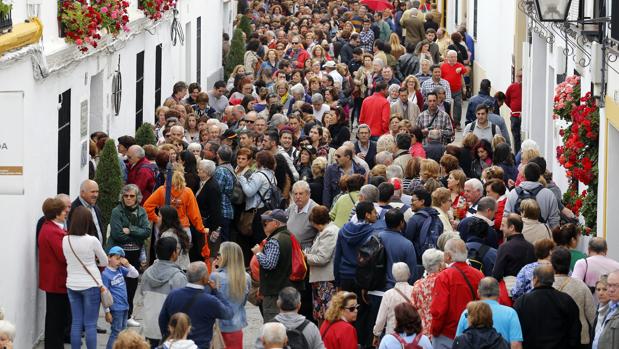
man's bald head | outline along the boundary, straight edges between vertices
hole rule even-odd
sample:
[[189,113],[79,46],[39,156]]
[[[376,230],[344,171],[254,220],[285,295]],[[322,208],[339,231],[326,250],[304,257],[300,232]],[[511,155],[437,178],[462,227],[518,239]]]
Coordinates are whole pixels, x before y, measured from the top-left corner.
[[80,197],[86,202],[91,205],[95,205],[98,198],[99,192],[99,188],[98,183],[92,180],[86,180],[81,183],[80,188]]
[[128,161],[131,165],[136,163],[145,157],[145,152],[143,148],[139,145],[133,145],[128,149],[127,154]]

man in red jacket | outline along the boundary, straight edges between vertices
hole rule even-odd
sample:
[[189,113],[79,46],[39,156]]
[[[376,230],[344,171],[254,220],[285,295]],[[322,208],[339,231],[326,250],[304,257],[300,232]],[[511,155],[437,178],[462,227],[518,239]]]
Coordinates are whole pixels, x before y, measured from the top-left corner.
[[128,169],[127,184],[135,184],[141,191],[143,197],[141,204],[143,205],[144,203],[152,193],[155,185],[155,171],[156,165],[150,163],[145,157],[145,151],[140,145],[133,145],[128,149],[127,154]]
[[431,332],[433,336],[433,349],[447,349],[451,348],[455,336],[457,324],[462,312],[466,307],[469,302],[477,299],[477,295],[476,290],[480,281],[484,276],[480,271],[470,266],[466,263],[467,257],[467,249],[464,241],[458,238],[447,241],[445,246],[444,257],[445,263],[450,266],[439,273],[436,279],[435,286],[432,292],[432,302],[430,310],[432,317]]
[[371,132],[371,139],[375,141],[382,135],[387,133],[389,131],[390,105],[387,99],[387,83],[383,81],[379,81],[376,85],[374,94],[363,101],[360,113],[359,123],[369,125]]
[[441,66],[442,78],[448,81],[450,85],[450,88],[453,101],[453,116],[456,124],[457,130],[461,129],[462,99],[463,78],[466,73],[468,73],[468,68],[457,61],[457,52],[453,50],[448,50],[445,61]]
[[512,134],[514,138],[514,152],[518,154],[521,144],[521,116],[522,94],[522,70],[518,70],[515,80],[507,89],[505,93],[505,103],[511,110],[511,118],[510,116]]

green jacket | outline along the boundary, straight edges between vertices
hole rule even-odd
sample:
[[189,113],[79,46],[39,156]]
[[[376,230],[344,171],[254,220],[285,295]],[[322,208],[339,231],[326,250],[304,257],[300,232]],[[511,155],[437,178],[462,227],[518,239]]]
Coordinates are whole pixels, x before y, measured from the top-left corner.
[[[144,242],[151,235],[151,228],[145,208],[139,206],[133,213],[125,209],[122,204],[120,204],[112,210],[110,221],[110,233],[107,242],[107,250],[113,246],[118,246],[134,250],[141,248]],[[129,228],[130,233],[126,235],[123,231],[123,228]],[[135,215],[134,217],[130,217],[131,214]]]

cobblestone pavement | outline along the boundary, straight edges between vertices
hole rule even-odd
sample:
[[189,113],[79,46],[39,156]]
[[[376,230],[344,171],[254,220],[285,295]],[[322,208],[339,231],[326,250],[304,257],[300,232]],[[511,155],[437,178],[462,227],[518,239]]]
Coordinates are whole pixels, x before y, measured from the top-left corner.
[[[243,339],[244,341],[243,348],[253,348],[256,340],[259,337],[262,324],[262,318],[258,308],[248,303],[246,307],[248,322],[248,326],[243,330],[244,334]],[[110,325],[105,322],[103,310],[101,312],[98,321],[98,326],[107,330],[107,334],[98,334],[97,339],[97,349],[105,349],[108,339],[110,331]],[[139,286],[134,300],[135,310],[134,309],[135,319],[140,323],[142,319],[142,299],[140,294]],[[43,343],[39,343],[34,349],[44,349]],[[129,329],[135,330],[141,332],[141,327],[130,327]],[[65,349],[69,349],[71,348],[69,344],[65,344]],[[83,343],[82,348],[86,348],[85,343]]]

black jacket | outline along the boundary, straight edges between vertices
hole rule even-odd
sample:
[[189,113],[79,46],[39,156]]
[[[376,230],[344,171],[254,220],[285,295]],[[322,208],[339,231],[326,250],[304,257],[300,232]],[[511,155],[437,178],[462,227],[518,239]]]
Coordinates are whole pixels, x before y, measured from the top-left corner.
[[[107,227],[103,225],[101,209],[96,205],[94,207],[97,219],[97,223],[100,229],[103,241],[100,241],[103,247],[105,246],[106,236]],[[70,228],[71,218],[75,208],[83,206],[78,196],[72,203],[71,209],[68,215],[67,220],[67,232]],[[94,236],[98,239],[98,235],[92,235]]]
[[424,149],[426,153],[426,158],[435,160],[436,162],[440,162],[441,157],[444,155],[445,151],[445,147],[439,140],[437,141],[428,141],[424,148]]
[[223,218],[221,206],[221,191],[217,181],[212,176],[205,184],[198,194],[196,198],[203,221],[205,227],[212,231],[221,226]]
[[511,347],[507,342],[493,327],[487,328],[478,328],[468,327],[461,336],[456,337],[452,345],[452,349],[508,349]]
[[498,248],[497,257],[492,275],[495,278],[500,281],[505,276],[517,276],[519,271],[526,265],[536,261],[536,259],[533,245],[524,239],[523,234],[516,234],[507,238],[505,242]]
[[[369,141],[369,146],[367,154],[366,154],[364,159],[367,163],[369,168],[371,169],[374,167],[375,163],[375,159],[377,152],[377,145],[375,141]],[[357,141],[353,144],[355,144],[355,153],[357,154],[361,152],[361,150],[359,146],[359,141]]]
[[341,62],[347,65],[351,63],[353,56],[353,49],[354,49],[350,43],[346,43],[341,49],[340,52],[340,56]]
[[518,298],[514,306],[519,318],[522,329],[524,349],[535,349],[539,348],[550,349],[561,349],[580,348],[581,323],[579,319],[579,309],[573,299],[567,294],[556,290],[551,286],[541,286],[535,288],[530,292]]

